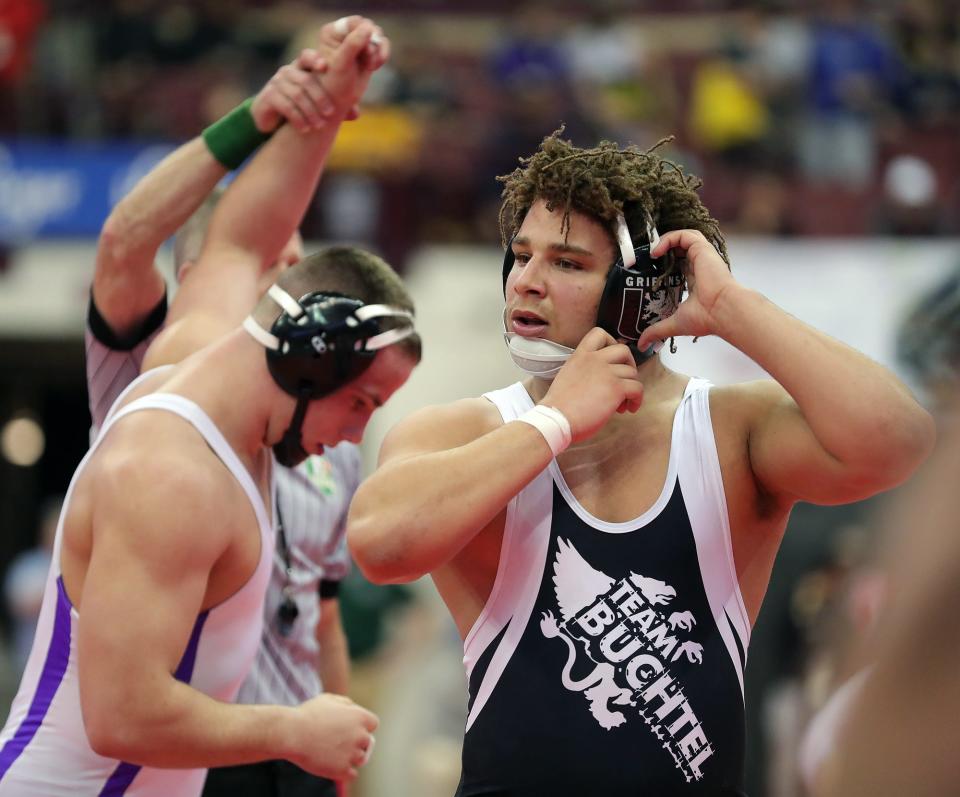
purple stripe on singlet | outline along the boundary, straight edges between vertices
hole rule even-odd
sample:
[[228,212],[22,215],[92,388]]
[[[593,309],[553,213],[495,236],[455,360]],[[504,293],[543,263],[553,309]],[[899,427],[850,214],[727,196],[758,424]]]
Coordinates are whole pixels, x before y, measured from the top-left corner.
[[62,579],[58,579],[58,597],[54,620],[53,630],[45,661],[37,685],[33,700],[26,715],[13,737],[9,739],[0,752],[0,781],[9,769],[36,735],[44,719],[66,671],[69,660],[71,632],[70,611],[70,603],[63,586]]
[[[174,674],[175,679],[189,684],[194,668],[200,636],[209,611],[204,611],[198,616],[185,652]],[[142,766],[124,762],[120,762],[99,793],[99,797],[121,797],[126,791],[140,770]]]

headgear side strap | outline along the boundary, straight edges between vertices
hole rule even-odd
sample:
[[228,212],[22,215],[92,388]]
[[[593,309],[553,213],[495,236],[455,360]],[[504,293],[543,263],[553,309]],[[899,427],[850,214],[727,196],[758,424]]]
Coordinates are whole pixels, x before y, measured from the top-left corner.
[[304,312],[303,307],[289,294],[276,284],[272,284],[266,294],[275,302],[293,319],[299,318]]
[[252,316],[247,316],[244,320],[242,326],[253,338],[268,350],[277,351],[280,349],[280,341],[275,335],[265,330],[256,322]]

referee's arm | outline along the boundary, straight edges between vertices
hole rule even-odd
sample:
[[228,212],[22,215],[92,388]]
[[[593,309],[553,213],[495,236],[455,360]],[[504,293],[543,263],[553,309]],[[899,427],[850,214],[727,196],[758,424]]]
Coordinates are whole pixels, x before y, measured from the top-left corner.
[[319,646],[319,659],[318,663],[319,675],[325,692],[347,695],[349,688],[350,666],[348,645],[342,625],[336,587],[340,583],[325,581],[321,583],[320,599],[320,619],[314,632]]

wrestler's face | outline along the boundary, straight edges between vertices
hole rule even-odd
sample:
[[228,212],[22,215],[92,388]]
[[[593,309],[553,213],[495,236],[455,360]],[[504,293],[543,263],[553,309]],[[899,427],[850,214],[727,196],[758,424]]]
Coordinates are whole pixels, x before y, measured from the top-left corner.
[[415,360],[400,347],[394,345],[381,350],[376,356],[372,364],[357,378],[329,395],[310,403],[302,429],[302,445],[309,454],[322,453],[323,448],[344,441],[359,443],[368,422],[374,411],[391,397],[407,380],[416,364]]
[[506,282],[506,321],[508,330],[522,336],[543,338],[574,348],[588,331],[596,325],[597,310],[609,268],[615,259],[613,245],[607,232],[599,223],[581,213],[571,212],[569,233],[565,236],[562,230],[563,210],[548,210],[544,201],[538,200],[530,209],[512,243],[515,260]]

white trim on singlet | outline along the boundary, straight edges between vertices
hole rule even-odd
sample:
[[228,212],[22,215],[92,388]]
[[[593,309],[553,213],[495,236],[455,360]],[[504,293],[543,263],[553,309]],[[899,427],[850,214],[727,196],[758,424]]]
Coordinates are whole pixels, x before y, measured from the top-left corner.
[[[664,483],[660,494],[651,506],[636,518],[622,522],[610,522],[599,519],[591,513],[577,500],[565,479],[556,460],[551,461],[550,469],[558,488],[569,506],[582,521],[591,527],[602,532],[619,534],[635,531],[656,519],[667,505],[673,493],[677,477],[678,463],[680,448],[678,444],[679,428],[678,419],[680,415],[679,405],[672,422],[671,435],[671,445]],[[681,400],[681,405],[690,394],[696,380],[691,378],[688,382]]]
[[702,579],[712,614],[735,668],[743,695],[744,671],[750,637],[751,627],[742,596],[735,566],[729,517],[709,404],[709,382],[698,380],[698,388],[681,407],[684,416],[680,425],[682,432],[679,442],[684,452],[678,474],[679,483],[694,534]]
[[[485,606],[464,641],[464,662],[468,679],[478,658],[501,632],[508,627],[491,658],[471,706],[466,726],[467,731],[484,706],[518,645],[536,601],[547,556],[552,518],[552,495],[553,483],[549,470],[545,468],[508,504],[498,567],[493,588]],[[499,409],[505,423],[513,420],[534,405],[522,384],[517,383],[507,388],[483,395]]]

